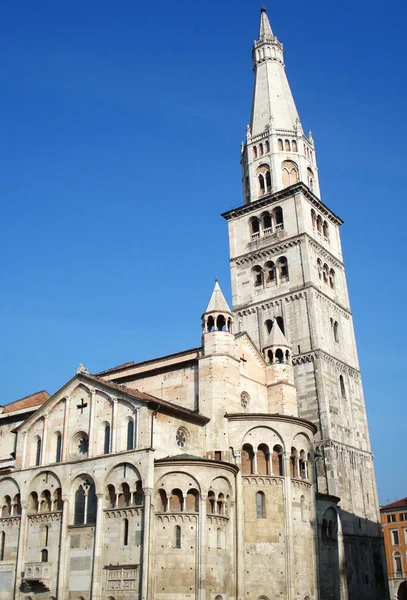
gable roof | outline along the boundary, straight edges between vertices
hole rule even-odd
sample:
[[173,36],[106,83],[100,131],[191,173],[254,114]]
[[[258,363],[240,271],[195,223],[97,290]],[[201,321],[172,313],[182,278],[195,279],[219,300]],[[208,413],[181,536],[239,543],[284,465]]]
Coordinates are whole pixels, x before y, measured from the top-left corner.
[[[92,385],[101,389],[105,389],[116,392],[120,396],[127,396],[128,398],[137,400],[147,404],[150,409],[159,410],[167,414],[192,422],[199,424],[206,424],[210,419],[199,413],[170,402],[161,399],[136,389],[132,389],[122,385],[118,385],[104,380],[96,376],[81,372],[77,374],[53,395],[46,400],[41,408],[45,408],[49,404],[56,398],[63,395],[64,390],[76,380],[83,383],[92,383]],[[17,432],[28,420],[37,418],[36,415],[31,415],[27,420],[16,428]]]
[[20,399],[14,401],[0,408],[0,414],[7,414],[11,413],[25,409],[32,408],[39,406],[45,403],[50,397],[49,393],[45,390],[43,390],[38,392],[34,393]]

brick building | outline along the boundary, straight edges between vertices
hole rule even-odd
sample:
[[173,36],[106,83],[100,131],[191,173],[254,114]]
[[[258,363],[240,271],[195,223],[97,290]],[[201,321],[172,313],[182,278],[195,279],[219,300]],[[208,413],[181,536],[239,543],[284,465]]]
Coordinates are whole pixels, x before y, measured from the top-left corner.
[[384,506],[380,508],[382,526],[383,530],[390,595],[391,600],[407,600],[407,497]]

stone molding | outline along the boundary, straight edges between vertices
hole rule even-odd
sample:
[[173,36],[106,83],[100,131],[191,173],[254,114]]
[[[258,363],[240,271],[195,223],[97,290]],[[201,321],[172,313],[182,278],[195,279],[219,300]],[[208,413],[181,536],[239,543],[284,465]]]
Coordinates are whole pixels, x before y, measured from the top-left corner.
[[284,477],[275,476],[259,475],[251,475],[249,476],[243,476],[242,479],[244,485],[266,485],[283,486]]
[[229,517],[225,515],[219,515],[207,514],[206,518],[208,522],[209,522],[215,525],[216,524],[223,524],[229,522]]
[[254,263],[259,261],[257,260],[266,260],[270,257],[283,251],[302,243],[302,236],[300,236],[286,241],[267,249],[263,249],[258,251],[253,251],[238,258],[230,260],[238,266],[245,264]]
[[351,315],[350,311],[348,311],[343,308],[336,302],[324,294],[319,290],[315,287],[315,297],[325,303],[329,305],[332,310],[338,313],[346,319],[349,320]]
[[291,479],[292,486],[295,488],[309,490],[312,486],[312,484],[310,482],[302,480],[295,479]]
[[356,381],[359,381],[360,377],[360,372],[339,360],[333,357],[327,353],[321,350],[310,352],[295,356],[292,358],[293,366],[297,366],[301,364],[310,363],[320,359],[324,361],[330,365],[335,367],[337,371],[339,371],[342,373],[346,373]]
[[32,514],[28,515],[28,521],[31,522],[42,522],[40,523],[53,522],[60,521],[62,516],[62,512],[60,511],[58,512],[50,513],[36,514]]
[[104,512],[107,518],[120,518],[137,516],[141,516],[144,511],[144,507],[122,507],[124,508],[110,509],[104,509]]
[[196,523],[198,520],[198,514],[189,513],[156,513],[156,517],[159,521],[164,522],[187,522]]
[[236,309],[235,313],[239,317],[247,316],[248,315],[257,313],[257,308],[261,308],[263,310],[275,308],[281,309],[281,305],[283,301],[286,303],[304,298],[308,295],[306,291],[300,291],[302,292],[287,295],[283,295],[277,299],[273,300],[260,301],[255,304],[243,309]]
[[9,527],[13,525],[21,523],[20,522],[20,516],[14,516],[10,517],[1,517],[0,520],[0,526],[3,527]]
[[348,445],[338,441],[328,440],[321,440],[316,444],[315,449],[317,451],[329,449],[334,450],[336,457],[341,459],[342,461],[354,464],[359,461],[368,462],[373,462],[373,454],[369,451],[365,451]]

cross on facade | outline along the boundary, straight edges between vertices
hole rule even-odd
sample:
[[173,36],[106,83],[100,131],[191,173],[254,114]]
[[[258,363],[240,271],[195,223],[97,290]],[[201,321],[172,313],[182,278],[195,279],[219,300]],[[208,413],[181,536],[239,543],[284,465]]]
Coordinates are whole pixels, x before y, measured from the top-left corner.
[[77,408],[81,410],[81,414],[83,414],[83,409],[87,407],[87,403],[85,403],[83,398],[81,398],[81,404],[77,405]]
[[245,363],[247,362],[247,358],[246,360],[244,353],[241,358],[240,356],[240,360]]

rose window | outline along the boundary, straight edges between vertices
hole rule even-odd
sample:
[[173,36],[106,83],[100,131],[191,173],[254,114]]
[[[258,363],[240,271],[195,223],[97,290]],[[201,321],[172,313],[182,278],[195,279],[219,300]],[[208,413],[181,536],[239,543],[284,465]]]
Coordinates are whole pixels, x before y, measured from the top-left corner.
[[176,436],[176,441],[179,448],[183,449],[186,447],[187,443],[187,432],[183,428],[179,428],[177,431]]

